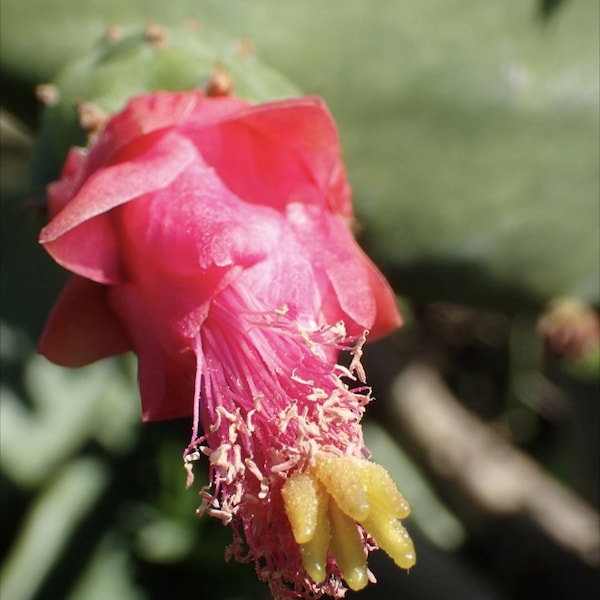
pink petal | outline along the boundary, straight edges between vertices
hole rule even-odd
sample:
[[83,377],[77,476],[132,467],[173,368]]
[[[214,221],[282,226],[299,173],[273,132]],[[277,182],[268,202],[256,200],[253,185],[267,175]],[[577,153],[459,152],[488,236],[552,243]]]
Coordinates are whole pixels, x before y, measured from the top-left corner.
[[246,294],[250,297],[258,299],[260,303],[260,310],[272,310],[280,309],[285,305],[297,318],[304,319],[308,323],[315,324],[322,309],[321,291],[318,286],[310,259],[306,251],[298,242],[292,231],[283,232],[280,241],[280,251],[271,252],[268,258],[245,270],[235,282],[235,287],[239,290],[246,290]]
[[108,300],[109,288],[74,275],[67,283],[52,311],[39,342],[39,352],[56,364],[71,367],[79,367],[109,356],[123,353],[132,349],[132,344],[116,316],[109,307]]
[[372,330],[375,335],[384,335],[400,323],[400,319],[393,293],[382,276],[360,248],[343,220],[321,212],[312,207],[298,204],[288,206],[288,218],[313,267],[316,279],[319,283],[323,302],[323,309],[331,323],[343,318],[350,334],[360,334],[362,329]]
[[[369,284],[370,290],[374,297],[376,309],[376,315],[375,320],[371,326],[368,340],[372,341],[388,334],[401,326],[403,322],[401,315],[399,311],[395,293],[390,286],[387,280],[366,255],[364,255],[365,263],[368,272]],[[362,253],[362,249],[358,249]]]
[[134,142],[136,150],[128,153],[128,161],[98,171],[89,177],[79,191],[41,232],[40,241],[59,264],[80,275],[100,283],[113,284],[120,281],[119,252],[114,225],[106,213],[112,209],[145,194],[165,187],[192,163],[198,157],[195,148],[186,140],[174,133],[170,132],[157,137],[152,134],[141,141]]
[[212,165],[229,188],[246,201],[271,206],[283,211],[288,203],[295,201],[320,205],[347,218],[352,216],[349,190],[340,156],[339,138],[335,124],[323,102],[317,98],[303,98],[266,103],[235,114],[214,127],[198,126],[194,121],[196,113],[191,113],[180,129],[195,142],[208,163]]
[[59,180],[52,183],[48,186],[47,191],[50,218],[54,218],[64,207],[75,194],[83,182],[87,157],[87,151],[82,148],[72,148],[68,154]]
[[230,114],[249,106],[246,101],[236,98],[219,98],[207,99],[199,89],[191,91],[177,92],[157,91],[137,96],[131,99],[122,111],[111,118],[101,136],[91,152],[88,172],[92,172],[110,160],[113,154],[141,136],[179,125],[190,113],[194,112],[194,119],[205,124],[218,122]]
[[189,345],[189,340],[196,336],[208,312],[210,301],[223,289],[239,275],[241,267],[227,268],[213,267],[194,276],[185,277],[172,273],[158,265],[153,266],[135,273],[132,282],[143,301],[149,321],[162,340],[165,347],[176,348]]
[[196,361],[193,353],[172,346],[161,335],[161,331],[139,292],[132,285],[122,285],[115,289],[113,297],[114,305],[120,316],[127,325],[138,359],[138,377],[142,403],[142,417],[144,421],[152,421],[192,415],[194,396],[194,381]]
[[344,166],[341,160],[341,151],[338,131],[335,122],[324,101],[317,97],[304,97],[261,104],[242,113],[239,122],[267,136],[273,138],[275,142],[292,148],[306,165],[322,190],[329,193],[334,187],[337,196],[327,199],[332,203],[330,207],[332,211],[347,217],[353,214]]
[[[370,331],[369,340],[375,339],[389,333],[400,326],[402,321],[398,309],[394,293],[383,276],[358,245],[349,233],[349,242],[355,246],[352,255],[345,255],[340,251],[340,260],[332,262],[326,269],[327,275],[334,289],[341,308],[361,329],[366,329]],[[349,333],[359,334],[357,332],[348,327]]]
[[123,251],[129,254],[128,264],[131,272],[140,273],[159,266],[172,275],[192,276],[213,267],[248,266],[263,258],[277,247],[281,230],[284,220],[279,213],[269,208],[249,205],[230,192],[220,181],[213,169],[204,164],[201,158],[197,156],[197,160],[162,190],[154,191],[123,207],[119,212],[123,238],[122,243]]

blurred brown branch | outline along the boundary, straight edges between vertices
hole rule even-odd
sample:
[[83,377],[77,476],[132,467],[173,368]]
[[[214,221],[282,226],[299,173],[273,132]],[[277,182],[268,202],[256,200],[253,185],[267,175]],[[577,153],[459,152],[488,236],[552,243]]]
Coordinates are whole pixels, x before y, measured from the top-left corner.
[[401,428],[436,473],[453,482],[484,511],[497,515],[522,513],[535,523],[546,536],[563,547],[575,553],[586,563],[594,566],[600,564],[600,518],[597,511],[572,491],[544,472],[539,465],[526,454],[513,446],[491,427],[470,413],[455,399],[433,368],[420,364],[415,364],[406,368],[396,379],[393,387],[390,414],[394,427]]

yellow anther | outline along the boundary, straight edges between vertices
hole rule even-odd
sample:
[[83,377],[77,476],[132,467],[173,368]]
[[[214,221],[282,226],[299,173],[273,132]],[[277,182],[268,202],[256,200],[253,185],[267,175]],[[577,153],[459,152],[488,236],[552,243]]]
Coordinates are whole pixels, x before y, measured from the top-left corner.
[[416,560],[416,556],[413,543],[408,533],[397,518],[389,514],[373,511],[371,515],[361,523],[367,532],[375,539],[377,543],[394,561],[398,566],[404,569],[408,569],[415,565]]
[[316,460],[316,473],[318,478],[342,510],[355,521],[361,521],[367,517],[371,508],[367,494],[365,485],[362,480],[361,459],[350,457],[342,457],[327,455],[319,455]]
[[388,513],[397,518],[403,519],[408,517],[410,513],[410,505],[398,489],[395,483],[387,471],[381,466],[375,463],[366,461],[362,461],[363,481],[365,483],[369,500],[374,507],[379,512]]
[[299,544],[304,544],[313,538],[317,525],[319,496],[318,483],[313,476],[307,473],[295,473],[288,478],[282,488],[282,494],[285,510],[291,525],[295,541]]
[[343,512],[339,508],[334,501],[330,501],[329,510],[332,531],[331,548],[332,553],[345,581],[351,589],[356,591],[365,587],[368,582],[368,575],[364,542],[355,522]]
[[314,535],[309,542],[300,545],[303,566],[309,576],[316,583],[321,583],[325,581],[327,575],[326,568],[327,554],[331,539],[330,527],[330,523],[328,515],[328,505],[331,503],[327,494],[319,492],[318,497],[317,522]]

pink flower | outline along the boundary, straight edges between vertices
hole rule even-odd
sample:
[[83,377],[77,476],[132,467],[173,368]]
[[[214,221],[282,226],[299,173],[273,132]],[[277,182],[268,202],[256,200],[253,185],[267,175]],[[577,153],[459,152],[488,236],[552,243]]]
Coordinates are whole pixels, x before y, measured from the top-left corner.
[[[72,149],[60,179],[48,188],[51,221],[41,232],[40,241],[56,261],[74,273],[52,313],[40,342],[40,351],[54,362],[75,367],[133,349],[139,358],[139,382],[145,421],[193,415],[193,435],[184,457],[190,474],[192,461],[206,454],[211,464],[211,486],[202,492],[202,509],[234,526],[233,556],[253,560],[260,577],[269,582],[275,597],[306,597],[310,594],[343,595],[342,577],[355,590],[367,583],[366,553],[378,543],[405,568],[415,562],[411,544],[398,519],[408,515],[408,506],[383,469],[365,459],[360,420],[370,395],[364,385],[351,390],[345,382],[364,378],[359,359],[366,332],[378,337],[397,327],[400,321],[390,286],[354,241],[349,228],[353,213],[335,125],[323,102],[313,97],[252,106],[238,98],[208,98],[196,92],[160,92],[134,97],[122,112],[111,118],[90,150]],[[337,366],[337,352],[344,347],[355,355],[350,370]]]

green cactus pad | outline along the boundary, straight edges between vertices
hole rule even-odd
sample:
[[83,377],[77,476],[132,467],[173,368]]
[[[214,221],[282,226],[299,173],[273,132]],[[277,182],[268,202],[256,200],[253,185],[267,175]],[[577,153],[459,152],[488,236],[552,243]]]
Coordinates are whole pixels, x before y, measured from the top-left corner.
[[55,101],[50,101],[42,116],[42,126],[34,156],[34,175],[36,191],[42,193],[46,184],[57,176],[69,146],[87,144],[87,136],[81,124],[75,105],[80,102],[89,102],[106,114],[112,114],[121,109],[131,96],[158,89],[177,90],[205,88],[217,69],[227,73],[232,80],[234,94],[253,102],[259,102],[299,95],[299,90],[276,72],[261,64],[254,55],[248,43],[243,40],[226,40],[207,34],[192,22],[178,28],[167,28],[155,26],[126,28],[110,27],[103,38],[87,53],[61,70],[46,92],[55,96]]

